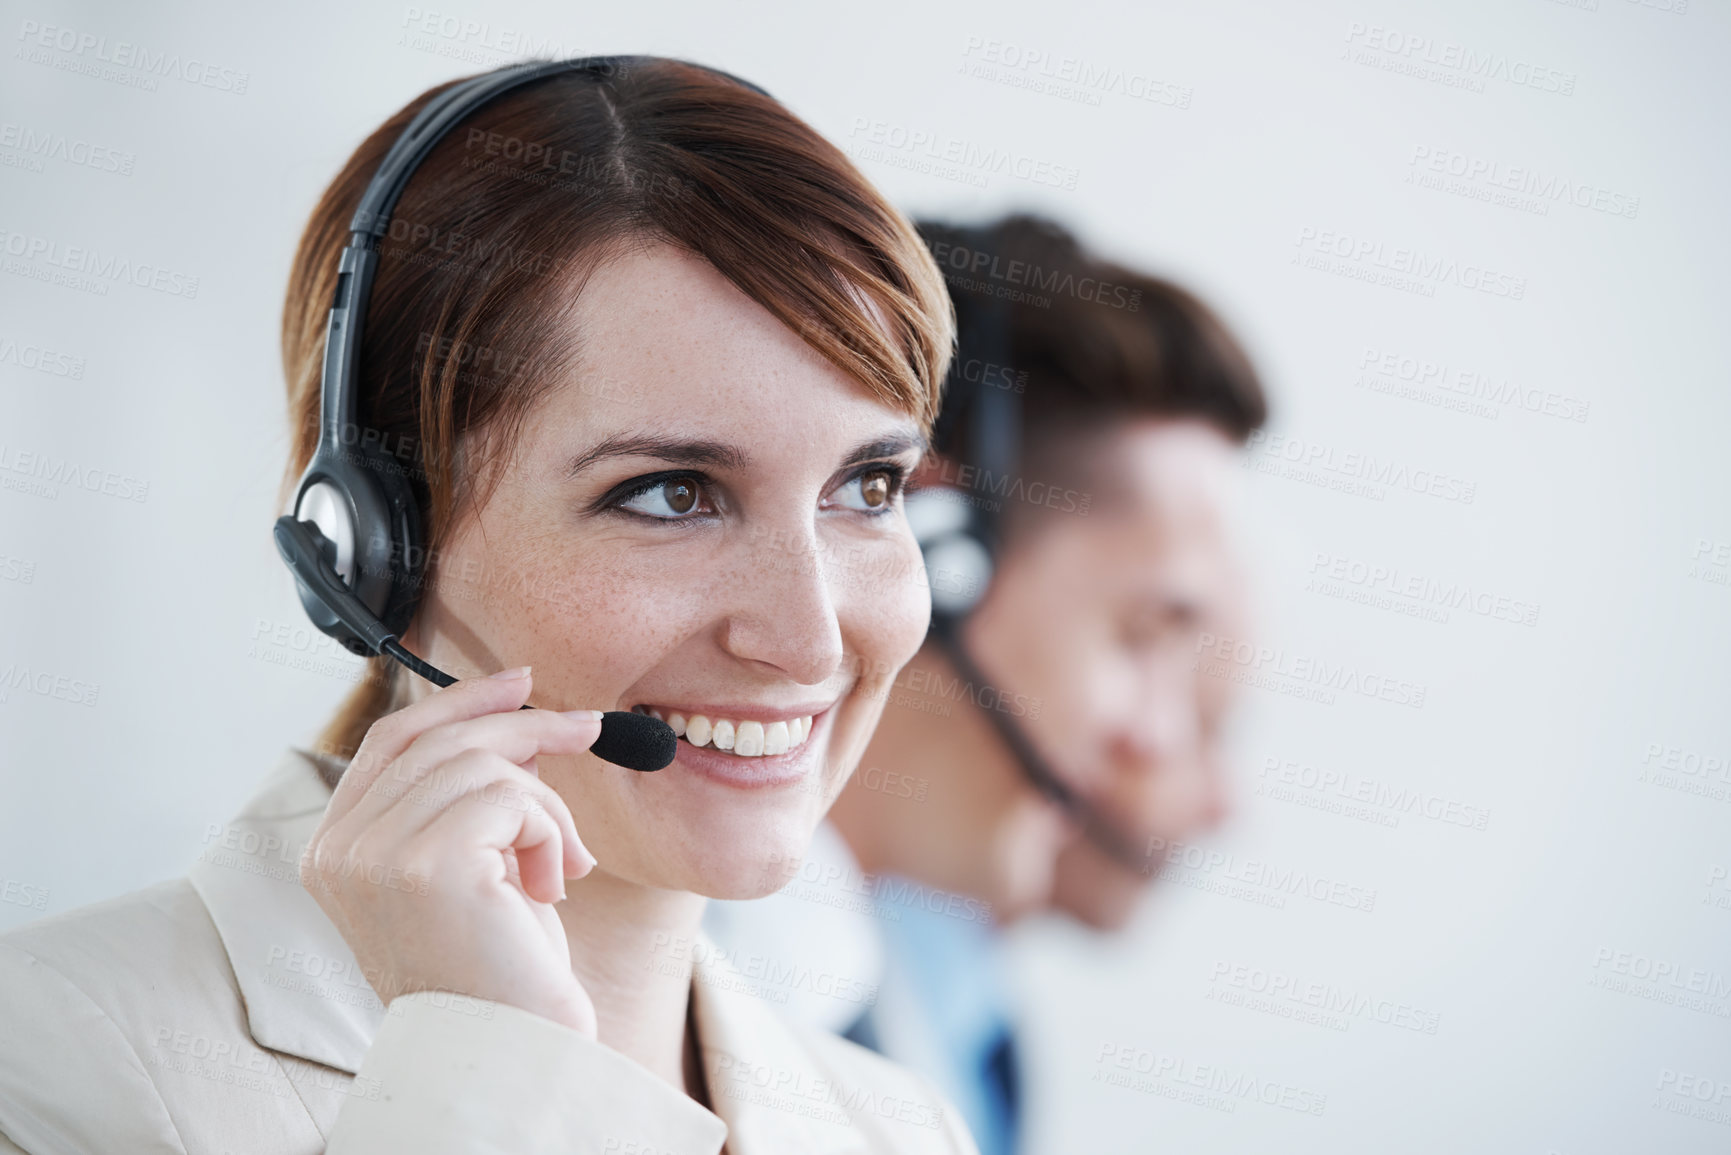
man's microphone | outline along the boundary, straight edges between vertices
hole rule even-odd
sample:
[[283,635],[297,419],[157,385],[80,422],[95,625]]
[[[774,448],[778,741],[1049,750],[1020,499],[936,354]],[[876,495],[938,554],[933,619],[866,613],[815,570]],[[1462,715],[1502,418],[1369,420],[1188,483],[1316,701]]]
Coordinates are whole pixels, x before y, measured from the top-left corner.
[[[334,546],[314,524],[286,515],[277,520],[272,533],[279,552],[303,589],[323,603],[377,654],[389,656],[413,672],[442,688],[458,680],[406,650],[384,624],[357,598],[333,568]],[[670,726],[656,718],[628,711],[608,711],[603,714],[601,732],[589,751],[607,762],[641,772],[657,771],[672,762],[677,752],[677,738]]]
[[[1086,839],[1124,869],[1140,873],[1147,868],[1149,854],[1130,833],[1066,781],[1048,762],[1025,732],[1008,713],[983,708],[980,712],[986,717],[1028,781],[1076,824]],[[947,618],[939,621],[931,632],[962,679],[974,685],[991,685],[964,644],[955,620]]]

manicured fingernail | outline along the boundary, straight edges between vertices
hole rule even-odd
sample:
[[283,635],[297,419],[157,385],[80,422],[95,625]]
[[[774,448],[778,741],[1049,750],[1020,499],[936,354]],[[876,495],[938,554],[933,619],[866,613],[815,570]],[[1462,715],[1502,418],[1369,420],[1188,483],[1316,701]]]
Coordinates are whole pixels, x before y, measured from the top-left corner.
[[500,671],[488,676],[492,679],[501,680],[511,680],[524,678],[529,676],[531,667],[526,665]]
[[603,711],[592,710],[574,710],[561,712],[562,716],[577,722],[599,722],[603,720]]

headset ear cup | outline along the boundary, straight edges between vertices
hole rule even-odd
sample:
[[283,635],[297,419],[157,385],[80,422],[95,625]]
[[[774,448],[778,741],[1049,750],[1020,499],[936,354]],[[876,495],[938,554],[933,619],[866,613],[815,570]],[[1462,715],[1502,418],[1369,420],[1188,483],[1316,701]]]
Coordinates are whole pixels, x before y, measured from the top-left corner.
[[429,559],[421,532],[421,504],[415,500],[415,491],[403,462],[385,456],[386,467],[379,475],[383,481],[384,499],[391,510],[391,539],[395,545],[391,554],[391,594],[380,616],[388,629],[399,637],[413,619],[425,585]]
[[[321,447],[302,479],[294,517],[305,522],[315,504],[308,494],[323,493],[323,514],[329,523],[321,553],[334,570],[337,556],[348,549],[348,566],[340,578],[363,607],[385,625],[386,631],[399,636],[411,620],[418,601],[426,559],[422,542],[418,509],[408,471],[410,466],[370,446],[345,446],[335,453]],[[354,653],[364,656],[373,652],[373,648],[303,583],[298,592],[313,624]],[[328,532],[336,532],[344,542],[334,543]]]
[[[324,600],[297,575],[295,581],[297,595],[304,610],[315,627],[338,642],[349,652],[364,656],[369,652],[366,643],[360,639]],[[323,535],[322,530],[314,530],[320,534],[319,559],[335,573],[337,567],[338,551],[336,543]]]
[[966,533],[953,533],[932,542],[922,550],[934,614],[960,618],[971,612],[980,602],[992,575],[993,564],[989,550],[975,537]]
[[413,466],[370,447],[365,463],[369,473],[376,479],[387,515],[387,548],[382,559],[390,577],[389,589],[376,611],[388,630],[399,637],[412,620],[422,592],[427,561],[418,506],[409,474]]
[[921,549],[933,610],[934,624],[941,618],[959,619],[969,613],[983,597],[994,570],[991,552],[974,532],[973,515],[965,496],[941,486],[911,492],[904,500],[904,514]]

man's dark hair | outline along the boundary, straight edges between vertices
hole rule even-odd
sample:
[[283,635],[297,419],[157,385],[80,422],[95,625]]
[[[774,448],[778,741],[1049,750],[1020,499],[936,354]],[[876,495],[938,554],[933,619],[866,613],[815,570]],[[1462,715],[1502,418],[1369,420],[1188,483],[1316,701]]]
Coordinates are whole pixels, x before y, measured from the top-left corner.
[[957,346],[934,439],[935,450],[957,462],[976,459],[967,441],[966,409],[981,389],[1000,388],[1015,391],[1021,400],[1020,468],[1032,477],[1086,483],[1091,452],[1101,437],[1135,418],[1198,419],[1240,444],[1267,419],[1267,399],[1248,356],[1212,310],[1191,293],[1172,282],[1116,264],[1088,252],[1066,228],[1046,218],[1019,213],[980,227],[921,220],[915,224],[943,272],[957,314]]

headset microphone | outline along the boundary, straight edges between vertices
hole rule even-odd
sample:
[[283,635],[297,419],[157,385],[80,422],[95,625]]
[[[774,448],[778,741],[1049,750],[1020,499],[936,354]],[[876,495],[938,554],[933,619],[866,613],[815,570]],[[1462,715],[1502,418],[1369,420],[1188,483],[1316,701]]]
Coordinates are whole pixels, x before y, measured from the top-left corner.
[[[393,210],[414,170],[455,125],[494,98],[543,78],[574,73],[604,83],[636,64],[634,57],[593,57],[551,62],[532,61],[495,70],[454,85],[428,100],[393,144],[367,186],[349,226],[351,236],[340,257],[336,288],[328,317],[321,377],[320,432],[316,449],[297,486],[293,513],[277,519],[273,533],[277,549],[295,576],[301,603],[316,627],[358,656],[385,655],[442,688],[457,680],[406,650],[397,639],[411,620],[422,587],[425,558],[416,497],[401,463],[365,438],[344,437],[354,427],[362,329],[378,259],[377,244],[388,232]],[[674,760],[678,739],[664,721],[626,711],[605,712],[601,734],[590,750],[604,760],[639,771],[656,771]],[[750,90],[763,93],[761,87],[709,68]]]
[[[998,710],[982,710],[1031,784],[1078,825],[1085,837],[1122,865],[1140,871],[1147,861],[1146,852],[1055,772],[1033,744],[1025,732],[1009,715]],[[953,622],[943,622],[932,632],[960,677],[973,685],[989,685],[963,644]]]

